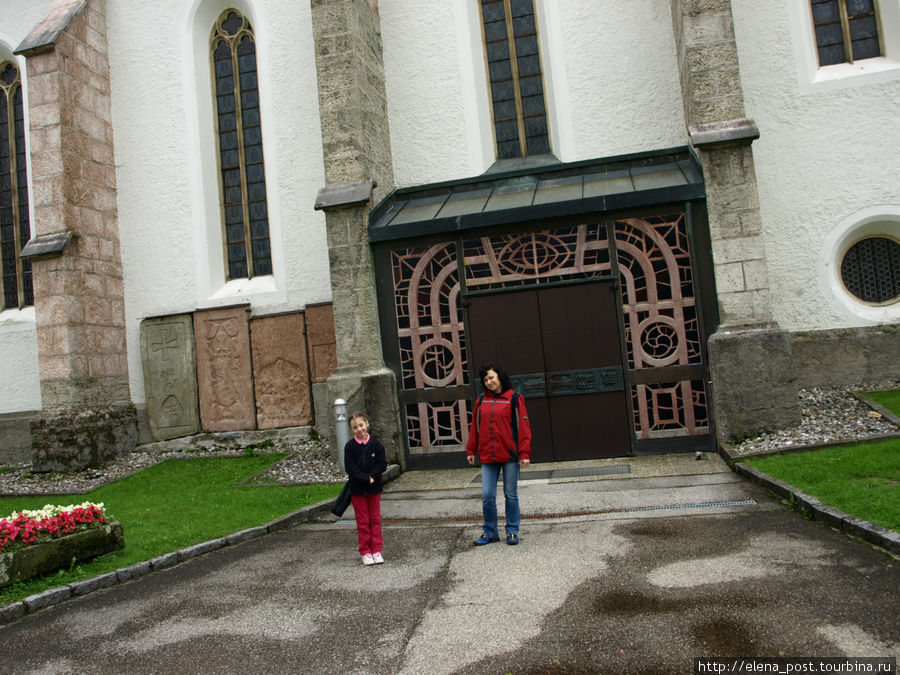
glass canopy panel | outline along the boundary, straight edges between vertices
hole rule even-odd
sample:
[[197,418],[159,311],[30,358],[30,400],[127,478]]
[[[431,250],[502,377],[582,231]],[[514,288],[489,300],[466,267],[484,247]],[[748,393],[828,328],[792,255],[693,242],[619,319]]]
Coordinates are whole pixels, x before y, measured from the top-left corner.
[[437,215],[440,218],[444,218],[482,212],[493,190],[493,186],[487,186],[453,192],[444,204]]
[[679,157],[676,161],[688,184],[703,184],[703,177],[696,163],[687,157]]
[[598,197],[635,191],[627,166],[623,164],[606,166],[604,171],[584,175],[584,185],[583,190],[585,198]]
[[495,211],[523,207],[532,206],[537,180],[535,176],[523,176],[505,181],[500,181],[490,198],[485,206],[485,211]]
[[672,162],[661,165],[636,167],[632,169],[632,179],[636,190],[645,190],[663,188],[686,184],[687,181],[676,163]]
[[564,177],[556,178],[544,179],[540,181],[534,198],[534,204],[541,204],[582,199],[582,175],[578,174]]
[[422,196],[409,199],[402,211],[391,221],[394,224],[409,223],[433,219],[441,208],[448,196],[445,192],[441,194]]

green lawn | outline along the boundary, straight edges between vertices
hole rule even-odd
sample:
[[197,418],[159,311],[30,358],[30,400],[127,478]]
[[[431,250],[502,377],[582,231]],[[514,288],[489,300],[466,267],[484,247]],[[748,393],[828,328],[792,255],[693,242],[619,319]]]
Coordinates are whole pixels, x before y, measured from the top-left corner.
[[104,503],[106,514],[123,524],[126,544],[123,549],[48,576],[0,589],[0,606],[48,589],[108,572],[198,543],[264,524],[308,505],[334,498],[342,488],[342,484],[323,484],[288,486],[240,487],[235,486],[281,459],[284,454],[270,454],[227,458],[200,458],[162,462],[121,480],[84,494],[61,497],[12,497],[0,499],[0,518],[24,509],[39,509],[48,503],[68,505],[87,501]]
[[900,390],[887,390],[889,391],[862,392],[862,395],[880,405],[899,417],[900,417]]
[[789,453],[746,459],[747,464],[790,484],[825,503],[849,514],[900,532],[900,438],[881,441],[838,446],[802,452]]

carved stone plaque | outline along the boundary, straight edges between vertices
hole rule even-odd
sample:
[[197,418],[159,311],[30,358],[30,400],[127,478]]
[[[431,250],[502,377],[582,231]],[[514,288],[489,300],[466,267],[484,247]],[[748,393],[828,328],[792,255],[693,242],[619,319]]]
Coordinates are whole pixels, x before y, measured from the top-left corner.
[[200,431],[196,370],[196,363],[191,316],[187,314],[145,319],[141,324],[141,350],[145,392],[151,432],[155,439],[162,440],[196,433]]
[[251,319],[251,334],[257,420],[258,428],[263,429],[310,425],[313,421],[305,331],[305,321],[302,313],[294,313]]
[[197,373],[200,415],[203,431],[228,431],[256,429],[254,398],[252,380],[248,316],[250,309],[246,306],[225,308],[199,311],[194,314],[194,326],[197,360]]
[[324,382],[333,372],[337,366],[337,357],[333,310],[332,304],[327,304],[307,306],[305,310],[310,359],[310,369],[313,382]]

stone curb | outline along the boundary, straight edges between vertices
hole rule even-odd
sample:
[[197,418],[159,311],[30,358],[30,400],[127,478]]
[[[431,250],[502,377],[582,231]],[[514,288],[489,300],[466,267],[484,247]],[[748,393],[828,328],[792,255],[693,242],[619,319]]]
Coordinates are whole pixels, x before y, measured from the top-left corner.
[[[296,525],[311,521],[317,514],[330,512],[332,500],[325,500],[278,518],[264,525],[246,529],[224,537],[201,543],[102,575],[45,591],[25,598],[21,601],[0,608],[0,628],[37,610],[59,604],[74,597],[82,597],[96,590],[139,578],[153,572],[168,568],[195,557],[226,547],[236,545],[267,534],[288,529]],[[399,465],[390,465],[383,475],[383,482],[387,483],[397,478],[401,474]]]
[[856,518],[835,508],[822,503],[816,498],[801,491],[791,485],[742,462],[736,462],[731,466],[735,472],[754,481],[778,497],[789,502],[793,509],[813,519],[824,523],[846,534],[857,537],[882,548],[896,556],[900,554],[900,533],[862,519]]

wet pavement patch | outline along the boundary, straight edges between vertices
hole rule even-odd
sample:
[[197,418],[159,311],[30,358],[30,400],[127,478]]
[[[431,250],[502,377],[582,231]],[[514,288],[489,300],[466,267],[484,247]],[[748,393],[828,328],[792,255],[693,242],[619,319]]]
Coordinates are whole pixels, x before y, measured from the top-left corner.
[[649,522],[639,521],[634,527],[630,528],[629,533],[638,536],[651,537],[661,539],[666,539],[679,536],[680,532],[674,527],[666,522],[654,521]]
[[754,640],[752,627],[745,622],[727,618],[713,619],[691,625],[694,638],[711,654],[728,654],[752,656],[757,655],[761,644],[759,640]]
[[682,611],[695,605],[694,601],[684,599],[666,598],[630,591],[612,591],[601,596],[595,603],[595,611],[604,616],[616,615],[651,614]]

